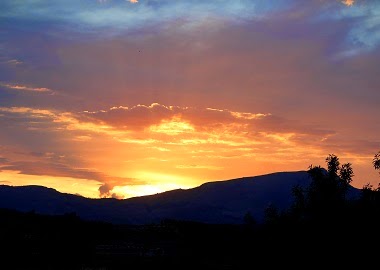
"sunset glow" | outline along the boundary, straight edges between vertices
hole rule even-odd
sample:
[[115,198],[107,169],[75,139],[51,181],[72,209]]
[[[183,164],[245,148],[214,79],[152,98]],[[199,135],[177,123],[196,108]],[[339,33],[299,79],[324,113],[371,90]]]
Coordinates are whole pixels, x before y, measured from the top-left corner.
[[348,6],[350,6],[354,5],[354,2],[356,1],[352,0],[343,0],[342,3]]
[[138,0],[90,1],[21,1],[5,0],[0,3],[0,123],[0,185],[42,185],[66,192],[94,198],[103,197],[125,198],[153,194],[174,189],[195,187],[208,182],[282,171],[306,170],[310,164],[324,165],[324,159],[330,152],[338,155],[342,162],[352,162],[355,173],[353,186],[360,187],[369,182],[377,186],[379,178],[371,163],[372,156],[380,149],[380,124],[378,120],[380,96],[379,85],[380,1],[301,1],[295,0],[273,1],[148,1]]

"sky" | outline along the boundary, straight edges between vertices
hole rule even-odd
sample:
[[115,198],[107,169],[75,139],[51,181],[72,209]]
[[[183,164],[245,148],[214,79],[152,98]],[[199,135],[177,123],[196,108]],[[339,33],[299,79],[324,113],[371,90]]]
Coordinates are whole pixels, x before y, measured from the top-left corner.
[[0,185],[42,185],[66,192],[93,198],[105,197],[126,198],[156,193],[179,188],[192,188],[208,182],[283,171],[307,170],[310,164],[325,166],[325,158],[330,154],[336,154],[342,163],[351,162],[355,175],[352,185],[359,188],[368,182],[377,187],[380,177],[371,164],[372,158],[380,149],[380,126],[379,115],[380,93],[380,1],[372,0],[229,0],[133,0],[1,0],[0,5]]

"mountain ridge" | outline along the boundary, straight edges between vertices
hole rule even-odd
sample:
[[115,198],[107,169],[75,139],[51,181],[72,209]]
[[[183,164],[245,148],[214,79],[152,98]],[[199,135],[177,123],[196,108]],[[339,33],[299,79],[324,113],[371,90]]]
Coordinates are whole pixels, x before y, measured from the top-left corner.
[[[0,185],[0,208],[7,208],[27,212],[33,211],[37,213],[55,215],[69,213],[75,213],[82,219],[124,224],[145,224],[159,222],[164,219],[173,219],[194,221],[208,223],[230,223],[235,224],[243,222],[243,216],[249,212],[259,221],[263,219],[265,208],[272,203],[281,210],[290,207],[293,200],[291,190],[296,184],[306,188],[312,180],[306,171],[294,171],[292,172],[276,172],[263,175],[203,183],[200,186],[188,189],[177,189],[151,195],[123,199],[105,198],[88,198],[73,194],[60,192],[55,189],[36,185],[22,186],[17,187],[4,185]],[[356,196],[359,190],[352,187],[352,196]]]

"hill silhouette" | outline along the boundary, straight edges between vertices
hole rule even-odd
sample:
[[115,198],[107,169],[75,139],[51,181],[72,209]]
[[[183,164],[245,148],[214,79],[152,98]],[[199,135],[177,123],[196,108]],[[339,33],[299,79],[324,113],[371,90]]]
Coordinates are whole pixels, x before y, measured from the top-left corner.
[[[166,219],[171,219],[218,224],[240,224],[244,222],[243,218],[246,213],[250,213],[257,221],[263,221],[264,211],[269,205],[274,205],[280,210],[289,208],[293,202],[292,189],[295,185],[307,187],[311,180],[309,174],[305,171],[297,171],[295,172],[279,172],[266,175],[205,183],[198,187],[184,190],[179,189],[148,196],[137,197],[123,200],[113,199],[91,199],[71,194],[61,193],[53,189],[39,186],[24,186],[14,187],[4,185],[0,186],[0,208],[12,209],[25,212],[32,212],[50,215],[60,215],[70,213],[74,213],[84,220],[103,221],[118,224],[142,224],[157,223]],[[360,190],[350,187],[349,196],[353,197],[358,196]]]
[[[113,199],[90,199],[75,195],[60,193],[53,189],[37,186],[24,186],[20,187],[0,186],[0,252],[2,256],[1,265],[9,269],[105,269],[151,268],[178,269],[240,269],[252,266],[278,267],[279,262],[284,267],[302,267],[351,266],[355,264],[368,269],[378,251],[372,246],[380,240],[376,231],[380,225],[380,190],[367,186],[360,190],[350,186],[352,172],[349,165],[339,167],[338,158],[330,154],[327,169],[311,166],[309,171],[286,172],[207,183],[195,188],[186,190],[174,190],[154,195],[121,200]],[[346,256],[352,252],[356,256]]]

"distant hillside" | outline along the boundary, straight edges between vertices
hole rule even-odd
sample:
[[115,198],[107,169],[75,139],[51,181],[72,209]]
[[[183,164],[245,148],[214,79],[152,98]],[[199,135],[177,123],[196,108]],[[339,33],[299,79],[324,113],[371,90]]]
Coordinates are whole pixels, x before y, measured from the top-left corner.
[[[262,220],[265,208],[271,203],[281,209],[287,209],[292,202],[291,188],[297,184],[306,187],[311,181],[306,171],[282,172],[253,177],[248,177],[224,181],[209,182],[195,188],[185,190],[179,189],[148,196],[137,197],[123,200],[111,199],[90,199],[75,195],[61,193],[53,189],[39,186],[24,186],[16,187],[0,185],[0,208],[5,208],[28,212],[32,211],[43,214],[62,214],[74,212],[83,219],[105,221],[114,223],[137,224],[155,223],[165,218],[195,221],[209,223],[242,223],[244,215],[249,211],[258,221]],[[358,195],[359,190],[351,188],[349,193],[351,197]]]

